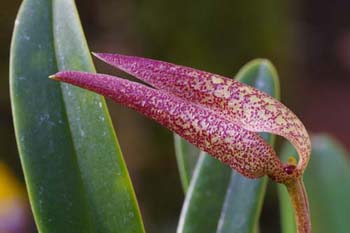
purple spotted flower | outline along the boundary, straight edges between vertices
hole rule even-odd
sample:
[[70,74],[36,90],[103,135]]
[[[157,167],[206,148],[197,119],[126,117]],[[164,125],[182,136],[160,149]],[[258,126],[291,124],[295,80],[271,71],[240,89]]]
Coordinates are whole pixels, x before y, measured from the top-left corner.
[[[257,178],[266,175],[277,182],[286,184],[294,205],[297,219],[299,233],[311,231],[307,198],[302,180],[302,175],[308,163],[311,149],[310,140],[307,132],[302,123],[293,112],[277,100],[261,91],[234,80],[215,74],[169,63],[144,58],[114,54],[104,54],[100,53],[94,55],[109,64],[130,74],[150,85],[151,87],[138,83],[108,75],[73,71],[62,71],[50,77],[54,79],[66,82],[98,93],[110,98],[119,103],[135,110],[156,121],[198,147],[249,178]],[[280,160],[271,146],[259,136],[258,132],[266,132],[279,135],[290,141],[295,147],[299,155],[298,164],[294,160],[284,165]]]

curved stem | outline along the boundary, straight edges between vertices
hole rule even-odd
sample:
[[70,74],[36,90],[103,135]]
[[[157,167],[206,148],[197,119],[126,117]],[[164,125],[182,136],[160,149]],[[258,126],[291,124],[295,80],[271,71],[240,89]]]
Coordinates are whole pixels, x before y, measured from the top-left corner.
[[309,206],[308,200],[302,177],[301,177],[293,181],[286,184],[285,184],[287,188],[289,194],[293,205],[294,207],[294,211],[296,220],[297,228],[297,233],[311,233],[311,224]]

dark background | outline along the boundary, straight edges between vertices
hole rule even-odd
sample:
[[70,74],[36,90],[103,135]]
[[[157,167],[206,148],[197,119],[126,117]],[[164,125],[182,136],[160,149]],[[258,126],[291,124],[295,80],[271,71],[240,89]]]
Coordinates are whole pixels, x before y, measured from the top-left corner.
[[[350,1],[344,0],[304,0],[284,1],[276,0],[204,1],[125,0],[77,0],[77,5],[91,51],[104,52],[115,52],[164,60],[233,77],[240,67],[250,60],[258,57],[269,58],[275,65],[280,75],[282,100],[289,107],[300,117],[310,132],[327,132],[336,137],[349,148],[350,128],[348,121],[350,117]],[[180,212],[183,198],[172,145],[172,134],[155,123],[131,111],[112,103],[108,103],[114,124],[133,182],[143,215],[146,229],[151,233],[175,232],[178,216]],[[5,164],[19,182],[19,186],[23,187],[23,179],[13,131],[8,85],[9,69],[9,48],[15,17],[20,4],[19,0],[1,1],[0,14],[0,163]],[[272,185],[269,190],[261,221],[262,232],[279,232],[277,198]],[[95,60],[97,71],[126,76]],[[19,232],[32,232],[30,226]]]

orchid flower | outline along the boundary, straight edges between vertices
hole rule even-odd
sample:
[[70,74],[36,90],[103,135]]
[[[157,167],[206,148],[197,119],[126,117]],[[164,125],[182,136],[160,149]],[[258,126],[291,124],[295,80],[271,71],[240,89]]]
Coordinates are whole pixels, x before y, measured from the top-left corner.
[[[261,91],[234,80],[215,74],[165,62],[144,58],[114,54],[99,53],[94,55],[103,61],[123,71],[132,75],[150,85],[151,87],[138,83],[108,75],[73,71],[64,71],[54,74],[51,78],[65,82],[96,92],[112,99],[118,103],[133,109],[158,122],[196,146],[229,166],[248,178],[257,178],[267,175],[274,181],[285,184],[287,188],[294,206],[298,233],[311,233],[311,227],[307,197],[302,179],[303,173],[309,161],[311,146],[308,134],[302,123],[293,112],[277,100]],[[299,154],[299,162],[291,159],[285,164],[281,162],[273,148],[259,136],[258,132],[266,132],[282,136],[291,142]]]

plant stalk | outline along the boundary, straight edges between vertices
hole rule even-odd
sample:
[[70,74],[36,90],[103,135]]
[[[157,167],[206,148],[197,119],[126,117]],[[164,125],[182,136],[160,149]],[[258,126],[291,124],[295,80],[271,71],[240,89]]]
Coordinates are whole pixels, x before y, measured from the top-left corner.
[[294,212],[296,221],[297,229],[297,233],[311,233],[311,223],[309,205],[307,195],[304,184],[301,176],[300,178],[296,179],[296,180],[286,184],[287,189],[294,207]]

